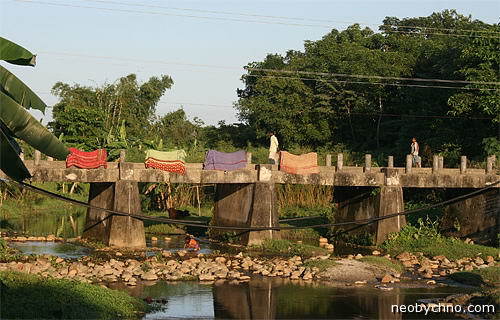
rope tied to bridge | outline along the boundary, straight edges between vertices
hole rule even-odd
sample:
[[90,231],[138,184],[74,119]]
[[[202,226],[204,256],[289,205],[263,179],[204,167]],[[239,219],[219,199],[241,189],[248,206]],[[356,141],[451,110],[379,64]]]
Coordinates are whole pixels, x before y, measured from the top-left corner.
[[[455,203],[472,197],[484,193],[488,191],[498,184],[500,184],[500,180],[492,183],[483,188],[464,195],[459,196],[431,205],[416,209],[407,210],[379,217],[334,223],[328,223],[304,226],[251,227],[225,226],[206,225],[201,223],[189,222],[182,220],[173,219],[162,217],[157,217],[134,213],[129,213],[93,206],[85,202],[65,197],[50,191],[28,184],[24,182],[0,178],[0,181],[12,182],[22,187],[39,194],[76,205],[85,207],[91,209],[103,211],[110,214],[96,223],[86,228],[84,232],[90,229],[114,215],[123,216],[127,216],[141,220],[146,220],[193,227],[221,230],[261,231],[271,230],[275,231],[286,230],[299,229],[328,227],[352,225],[358,225],[348,230],[350,231],[375,222],[399,216],[405,216],[423,211],[432,209]],[[302,218],[295,218],[285,219],[285,221],[289,221],[303,219]]]

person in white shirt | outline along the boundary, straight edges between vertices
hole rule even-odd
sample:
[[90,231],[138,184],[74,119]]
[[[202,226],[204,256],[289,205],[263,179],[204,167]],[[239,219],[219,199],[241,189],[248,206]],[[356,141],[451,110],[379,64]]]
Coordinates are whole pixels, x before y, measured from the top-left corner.
[[419,167],[420,169],[421,165],[421,160],[418,154],[419,154],[419,145],[415,138],[416,137],[412,138],[411,149],[412,160],[413,166]]
[[278,164],[279,160],[279,155],[278,150],[279,144],[278,140],[274,134],[273,132],[269,132],[268,135],[270,138],[269,156],[268,156],[270,164]]

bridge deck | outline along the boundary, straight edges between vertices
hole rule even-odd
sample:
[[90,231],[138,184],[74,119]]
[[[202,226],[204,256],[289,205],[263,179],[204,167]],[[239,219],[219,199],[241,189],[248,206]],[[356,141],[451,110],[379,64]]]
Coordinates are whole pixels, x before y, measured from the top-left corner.
[[[404,187],[431,188],[480,188],[500,180],[498,173],[486,174],[485,169],[467,169],[465,173],[461,173],[459,169],[452,169],[444,168],[434,172],[431,168],[412,168],[408,173],[406,168],[395,168],[373,167],[368,169],[361,167],[343,167],[340,171],[333,166],[320,166],[320,174],[298,175],[288,174],[278,170],[277,165],[263,165],[249,164],[246,169],[232,171],[202,170],[202,163],[188,163],[185,175],[176,174],[150,168],[146,169],[143,163],[115,162],[108,162],[107,168],[91,169],[66,168],[65,161],[57,161],[39,160],[35,166],[35,161],[28,159],[25,163],[33,177],[32,182],[115,182],[119,180],[128,180],[140,182],[161,182],[203,184],[272,182],[282,184],[311,184],[337,186],[371,186],[396,185]],[[5,177],[1,171],[0,177]]]

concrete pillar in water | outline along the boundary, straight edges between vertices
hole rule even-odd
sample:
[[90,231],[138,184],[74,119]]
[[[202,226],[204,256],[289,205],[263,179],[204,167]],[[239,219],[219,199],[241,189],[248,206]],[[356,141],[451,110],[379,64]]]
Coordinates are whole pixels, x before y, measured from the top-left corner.
[[[125,216],[112,216],[105,220],[99,223],[98,222],[111,214],[108,212],[96,209],[87,209],[86,228],[93,226],[83,234],[83,238],[98,240],[109,246],[133,248],[141,248],[146,246],[143,222],[137,219]],[[89,204],[93,206],[128,213],[139,213],[141,212],[138,186],[136,182],[126,181],[121,180],[114,183],[91,183],[89,195]]]
[[[109,229],[110,219],[102,220],[107,216],[111,214],[107,212],[100,210],[89,208],[87,212],[85,228],[91,228],[84,232],[82,236],[83,238],[97,240],[107,245],[109,238]],[[90,183],[89,196],[88,203],[92,206],[112,210],[114,207],[114,183]]]
[[[257,183],[253,184],[217,184],[216,189],[216,198],[214,214],[215,225],[219,226],[240,227],[274,227],[278,226],[278,216],[276,202],[275,184],[270,183]],[[280,237],[278,231],[270,231],[272,230],[246,232],[239,230],[234,230],[237,234],[241,234],[241,242],[246,245],[260,244],[263,240],[276,238]],[[231,230],[215,230],[214,234],[219,234],[232,231]]]
[[[335,222],[342,222],[376,218],[404,211],[403,191],[399,179],[399,174],[397,169],[385,168],[385,185],[379,188],[359,187],[336,187],[334,190],[334,201],[338,203],[338,212],[335,218]],[[406,220],[404,216],[398,216],[385,219],[358,229],[351,232],[354,233],[369,233],[374,235],[374,242],[378,244],[382,243],[387,237],[389,233],[398,231],[406,224]],[[345,230],[357,226],[355,224],[346,226],[341,229]]]
[[[143,221],[127,216],[119,216],[115,215],[110,218],[109,237],[108,246],[135,248],[141,248],[146,247],[144,227]],[[115,183],[114,203],[114,207],[116,211],[128,213],[135,213],[137,214],[141,212],[141,207],[137,182],[120,180]]]
[[[384,186],[380,188],[380,192],[377,197],[375,204],[378,208],[376,208],[377,216],[379,217],[404,211],[403,192],[401,186]],[[376,233],[375,240],[376,244],[379,244],[386,240],[389,233],[398,232],[406,223],[405,216],[398,216],[382,220],[381,220],[376,223]]]
[[[278,227],[278,220],[277,203],[275,189],[275,185],[272,181],[273,170],[277,166],[269,165],[259,165],[258,170],[258,178],[259,182],[250,184],[217,184],[216,189],[216,197],[214,215],[215,225],[219,226],[238,227]],[[270,239],[279,238],[279,232],[270,230],[245,232],[245,231],[234,230],[237,234],[241,234],[241,242],[246,245],[260,244],[264,239]],[[232,230],[224,230],[212,230],[211,234],[221,234]]]
[[[460,238],[470,238],[479,244],[494,246],[498,244],[498,237],[500,222],[500,189],[497,188],[459,201],[444,207],[443,214],[440,220],[439,228],[445,235]],[[448,189],[446,198],[452,198],[476,191],[473,189]]]

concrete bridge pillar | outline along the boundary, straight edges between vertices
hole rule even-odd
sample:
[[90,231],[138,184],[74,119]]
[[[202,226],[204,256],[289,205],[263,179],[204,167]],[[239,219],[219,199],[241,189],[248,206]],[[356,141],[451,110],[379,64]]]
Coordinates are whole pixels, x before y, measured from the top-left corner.
[[[275,185],[270,183],[256,183],[252,184],[217,184],[216,189],[216,195],[214,213],[214,224],[218,226],[241,227],[274,227],[278,226],[278,215],[276,202]],[[241,242],[246,245],[259,245],[263,240],[276,238],[279,236],[278,231],[264,230],[266,231],[251,231],[229,230],[214,230],[213,234],[220,234],[233,231],[237,234],[241,235]]]
[[[444,207],[443,214],[440,220],[439,229],[446,235],[461,238],[470,238],[479,244],[495,246],[498,246],[498,236],[500,229],[500,189],[496,188],[449,205]],[[448,189],[446,192],[446,198],[453,198],[465,194],[473,192],[475,189]]]
[[[142,221],[131,217],[114,215],[103,221],[100,221],[111,214],[102,210],[92,209],[87,210],[86,228],[92,227],[83,234],[83,238],[98,240],[109,246],[133,248],[142,248],[146,246],[144,228]],[[140,213],[141,211],[138,186],[137,182],[120,180],[115,183],[90,183],[89,204],[93,206],[128,213]]]
[[[399,177],[397,169],[385,168],[385,185],[381,187],[335,187],[334,192],[334,200],[338,205],[338,211],[335,222],[342,222],[369,219],[380,217],[404,211],[403,190],[399,181]],[[375,243],[379,244],[386,240],[389,233],[393,232],[397,232],[406,224],[406,220],[404,216],[398,216],[382,220],[352,231],[353,234],[366,233],[373,234]],[[343,231],[357,226],[355,224],[342,227]]]
[[[257,227],[278,227],[278,213],[276,200],[275,185],[272,181],[272,170],[277,166],[267,165],[260,165],[258,175],[259,182],[246,184],[217,184],[216,189],[216,195],[214,213],[214,221],[216,226]],[[279,238],[279,232],[270,230],[260,231],[249,231],[233,230],[235,233],[240,235],[241,242],[246,245],[256,245],[261,244],[263,240]],[[211,234],[221,234],[232,230],[214,230]]]

